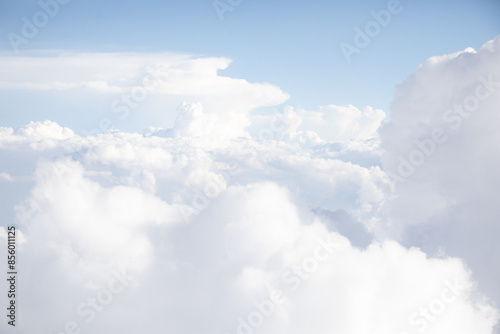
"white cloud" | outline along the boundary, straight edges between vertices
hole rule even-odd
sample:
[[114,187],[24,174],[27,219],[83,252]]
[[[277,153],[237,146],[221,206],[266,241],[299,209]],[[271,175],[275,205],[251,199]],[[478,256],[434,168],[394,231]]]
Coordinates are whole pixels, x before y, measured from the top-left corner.
[[71,129],[63,127],[54,122],[48,121],[42,122],[31,122],[15,131],[12,128],[0,127],[0,147],[4,149],[14,149],[19,145],[26,145],[26,144],[35,149],[42,149],[52,148],[58,144],[57,141],[63,141],[72,138],[75,134]]
[[[495,194],[500,184],[496,172],[499,92],[492,93],[470,117],[446,123],[449,138],[418,169],[392,190],[386,172],[397,169],[398,157],[414,150],[414,139],[422,139],[441,123],[447,106],[462,102],[476,90],[478,76],[497,78],[498,39],[477,50],[431,59],[397,89],[390,122],[381,130],[384,168],[379,167],[379,139],[376,131],[385,115],[378,109],[328,105],[313,112],[289,107],[279,116],[251,116],[251,109],[283,103],[287,96],[277,87],[219,76],[218,71],[230,65],[225,58],[194,58],[183,55],[91,54],[20,58],[18,63],[4,57],[2,61],[12,67],[24,65],[36,72],[16,79],[4,66],[3,89],[11,89],[27,82],[59,89],[83,82],[107,94],[110,88],[127,92],[140,84],[147,70],[143,64],[160,64],[154,94],[169,96],[181,105],[171,128],[151,128],[143,134],[115,130],[82,138],[72,130],[50,121],[30,123],[20,129],[0,128],[0,153],[7,158],[0,177],[13,179],[0,189],[2,197],[24,199],[17,205],[16,222],[23,236],[20,243],[20,301],[24,332],[61,332],[72,321],[85,332],[102,333],[170,332],[175,333],[374,333],[491,333],[499,317],[498,309],[486,296],[498,301],[488,282],[499,281],[493,262],[478,259],[487,255],[486,246],[495,249],[498,213]],[[113,271],[124,269],[130,283],[120,292],[103,299],[116,281]],[[91,321],[78,311],[90,301],[99,303]],[[40,73],[59,67],[66,69],[47,81]],[[5,248],[6,232],[0,228],[0,247]],[[28,191],[9,194],[18,184]],[[420,234],[430,238],[421,243]]]
[[500,186],[499,167],[500,137],[497,126],[500,122],[500,68],[498,64],[500,48],[500,38],[498,37],[476,51],[471,49],[449,55],[431,58],[422,65],[397,88],[391,112],[391,120],[381,130],[384,170],[392,173],[394,180],[399,180],[395,186],[394,198],[385,202],[384,210],[390,224],[381,228],[381,232],[400,237],[406,244],[419,246],[430,253],[444,252],[464,258],[473,270],[483,290],[499,304],[500,296],[497,288],[500,272],[496,258],[490,255],[500,251],[495,239],[499,232],[498,190]]
[[[117,123],[139,119],[143,122],[150,120],[150,124],[168,124],[173,121],[172,113],[176,107],[185,102],[202,104],[204,112],[217,121],[212,131],[220,136],[238,137],[246,135],[244,128],[249,125],[248,113],[255,108],[279,105],[290,97],[274,85],[263,83],[250,83],[246,80],[220,76],[219,71],[227,68],[232,60],[226,58],[198,57],[182,54],[162,53],[154,54],[118,53],[38,53],[31,56],[17,57],[0,54],[0,94],[22,91],[29,93],[34,90],[43,90],[52,96],[55,101],[64,100],[71,96],[73,103],[80,105],[88,105],[87,116],[115,119]],[[96,105],[89,104],[89,100],[108,101],[108,105],[102,106],[96,111]],[[154,103],[155,108],[150,107]]]
[[66,161],[59,161],[55,163],[43,162],[37,167],[36,182],[29,198],[18,209],[23,228],[27,229],[27,236],[32,247],[40,252],[55,253],[70,267],[73,274],[79,273],[83,278],[99,274],[100,270],[111,266],[136,270],[144,269],[152,259],[151,246],[142,231],[149,223],[168,224],[182,219],[177,208],[171,206],[157,198],[136,188],[121,186],[105,188],[83,176],[85,170],[77,163],[72,163],[70,168],[61,172],[57,165]]
[[344,106],[328,105],[319,107],[317,111],[310,111],[302,109],[295,110],[290,106],[285,108],[282,113],[271,115],[253,117],[253,132],[258,136],[260,131],[263,127],[267,127],[278,133],[280,139],[293,140],[297,140],[303,143],[310,142],[314,144],[322,142],[339,142],[360,141],[378,138],[377,131],[386,114],[381,110],[372,108],[368,106],[361,110],[351,105]]
[[[497,310],[473,296],[474,286],[469,273],[458,258],[428,258],[418,249],[407,249],[394,242],[374,243],[364,251],[353,247],[346,238],[335,232],[330,232],[318,218],[296,206],[287,190],[269,182],[230,187],[212,202],[208,208],[187,224],[150,224],[172,219],[173,213],[167,204],[136,189],[125,187],[104,188],[82,176],[82,168],[77,168],[60,180],[52,171],[52,163],[40,165],[37,175],[37,184],[25,206],[20,208],[22,225],[26,231],[25,258],[32,267],[31,272],[43,282],[44,289],[37,289],[32,298],[48,298],[55,295],[54,290],[67,292],[56,299],[62,304],[47,302],[44,309],[23,299],[23,314],[31,319],[24,327],[29,333],[37,328],[54,332],[72,320],[83,330],[99,334],[109,332],[110,328],[123,333],[133,333],[138,319],[149,318],[141,327],[147,330],[191,333],[206,332],[238,333],[238,327],[256,328],[263,333],[273,333],[277,331],[327,333],[335,332],[354,333],[416,332],[424,327],[427,333],[453,332],[458,333],[489,333],[497,318]],[[99,287],[106,286],[112,269],[121,266],[131,270],[138,282],[116,297],[88,323],[76,310],[88,296],[99,295]],[[24,290],[35,290],[35,280],[25,280]],[[279,291],[283,297],[271,307],[270,298]],[[255,303],[267,305],[263,311]],[[39,268],[30,262],[43,263]]]
[[13,177],[7,173],[2,173],[4,172],[0,173],[0,179],[4,181],[10,181],[8,182],[14,181]]

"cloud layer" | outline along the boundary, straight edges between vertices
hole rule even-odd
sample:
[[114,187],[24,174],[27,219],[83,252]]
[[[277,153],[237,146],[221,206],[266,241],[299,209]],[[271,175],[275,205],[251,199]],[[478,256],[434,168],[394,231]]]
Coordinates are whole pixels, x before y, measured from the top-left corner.
[[[161,67],[151,94],[173,97],[177,104],[170,126],[151,127],[140,133],[116,130],[96,131],[85,137],[53,121],[33,121],[17,129],[0,127],[0,189],[6,211],[17,224],[20,259],[19,329],[26,333],[86,332],[105,333],[167,332],[172,333],[396,333],[492,333],[499,316],[494,285],[500,272],[493,259],[485,261],[490,251],[498,252],[495,241],[499,214],[496,204],[498,146],[497,133],[500,71],[497,65],[499,38],[478,49],[430,59],[397,88],[390,118],[377,133],[385,115],[380,109],[327,105],[311,111],[287,106],[270,115],[257,115],[256,108],[281,104],[287,97],[278,87],[219,76],[217,71],[225,68],[230,60],[218,58],[192,58],[181,55],[149,55],[149,61]],[[70,69],[81,60],[84,70],[41,80],[40,73],[17,78],[6,70],[1,89],[57,90],[92,89],[102,93],[127,92],[140,84],[145,56],[63,55],[57,63],[52,55],[35,62]],[[12,67],[34,64],[34,59],[2,59]],[[0,248],[6,249],[6,230],[0,227]],[[121,65],[129,75],[117,77]],[[101,78],[106,84],[90,85]],[[462,111],[453,108],[455,104],[463,105]]]

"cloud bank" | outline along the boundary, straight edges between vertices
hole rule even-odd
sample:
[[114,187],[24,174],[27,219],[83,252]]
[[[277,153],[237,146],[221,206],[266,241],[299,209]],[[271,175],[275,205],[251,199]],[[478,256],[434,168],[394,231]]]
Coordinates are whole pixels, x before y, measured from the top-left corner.
[[[287,106],[270,115],[256,115],[255,108],[280,104],[288,97],[277,87],[217,75],[230,61],[218,58],[194,59],[181,55],[161,56],[162,70],[153,94],[172,95],[177,103],[171,126],[151,127],[141,133],[112,130],[83,135],[54,121],[33,121],[17,129],[0,127],[0,178],[2,198],[12,198],[8,204],[19,230],[20,278],[19,314],[30,321],[19,321],[19,329],[26,333],[92,332],[97,334],[150,332],[187,333],[398,333],[492,333],[499,317],[497,304],[500,300],[492,285],[500,273],[488,251],[498,251],[495,241],[499,212],[495,205],[498,140],[495,129],[500,101],[497,89],[499,38],[481,48],[430,59],[397,88],[389,119],[381,127],[385,112],[368,107],[327,105],[311,111]],[[47,80],[34,73],[21,78],[5,75],[1,89],[65,90],[86,89],[126,92],[140,83],[144,56],[126,55],[121,58],[65,55],[56,63],[53,56],[40,60],[44,65],[70,68],[82,60],[85,70]],[[421,156],[424,162],[400,170],[401,159],[418,163]],[[0,248],[6,249],[6,230],[0,227]],[[17,65],[10,59],[9,66],[29,65],[35,60],[20,59]],[[118,76],[120,65],[135,75]],[[88,83],[100,79],[107,83],[90,87]],[[113,68],[97,66],[99,59]]]
[[381,130],[384,170],[392,172],[396,182],[394,199],[384,204],[390,228],[384,230],[394,236],[399,235],[405,243],[421,247],[431,254],[440,251],[464,258],[480,279],[481,285],[496,302],[500,302],[497,283],[500,278],[500,268],[495,256],[500,250],[494,240],[499,231],[498,218],[500,214],[497,203],[500,180],[497,171],[499,164],[500,138],[497,130],[500,119],[500,68],[498,62],[500,50],[500,38],[496,37],[478,50],[469,49],[449,55],[431,58],[422,65],[397,88],[392,108],[391,119]]

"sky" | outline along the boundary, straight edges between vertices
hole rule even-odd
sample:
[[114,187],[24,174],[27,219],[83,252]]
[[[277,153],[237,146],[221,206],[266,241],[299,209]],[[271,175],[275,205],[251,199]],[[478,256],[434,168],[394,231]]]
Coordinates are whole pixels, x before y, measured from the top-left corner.
[[[500,242],[498,197],[500,156],[500,1],[318,1],[314,2],[241,0],[189,1],[154,1],[2,0],[0,6],[0,266],[8,280],[0,280],[1,333],[104,334],[167,333],[248,334],[315,333],[367,334],[500,333]],[[15,253],[11,251],[15,228]]]
[[[135,1],[70,1],[59,7],[57,12],[28,43],[19,45],[20,55],[30,50],[69,50],[78,52],[177,52],[202,56],[231,58],[233,62],[222,74],[229,76],[243,78],[251,82],[267,82],[276,85],[290,95],[289,104],[308,109],[314,109],[321,105],[334,104],[340,105],[351,104],[359,108],[369,105],[389,113],[394,87],[430,56],[447,54],[470,47],[478,48],[486,41],[495,37],[500,28],[498,13],[500,6],[499,1],[401,1],[398,14],[391,14],[389,24],[371,39],[370,45],[354,55],[348,65],[339,45],[343,42],[353,45],[356,26],[364,30],[367,23],[373,20],[372,11],[379,12],[387,9],[389,1],[319,1],[309,5],[296,1],[234,1],[233,10],[221,11],[220,18],[212,1],[144,1],[139,4]],[[19,34],[23,26],[23,16],[29,19],[41,9],[37,1],[2,1],[0,15],[0,50],[11,53],[13,47],[6,35],[11,32]],[[40,98],[34,98],[22,105],[8,98],[3,104],[10,110],[35,108]],[[54,102],[53,109],[84,107]],[[8,125],[18,126],[22,125],[13,118]]]

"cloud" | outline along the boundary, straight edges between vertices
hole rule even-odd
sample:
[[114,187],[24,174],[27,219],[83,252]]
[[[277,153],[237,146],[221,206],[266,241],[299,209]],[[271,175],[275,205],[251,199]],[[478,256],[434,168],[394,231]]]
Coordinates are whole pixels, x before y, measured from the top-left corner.
[[[189,59],[187,55],[164,54],[151,54],[147,55],[127,53],[76,53],[70,52],[40,51],[28,56],[15,56],[4,54],[0,57],[0,62],[2,69],[1,89],[24,89],[63,90],[81,87],[113,92],[121,92],[140,84],[146,71],[160,61],[168,65],[181,64]],[[105,85],[94,84],[101,82]]]
[[112,266],[134,270],[139,270],[147,266],[152,257],[151,246],[140,230],[147,224],[167,224],[181,220],[178,210],[150,194],[145,193],[136,187],[119,186],[104,188],[97,183],[85,178],[83,168],[77,163],[72,163],[72,168],[59,172],[58,165],[66,162],[58,160],[56,163],[44,162],[37,167],[36,182],[29,198],[18,208],[21,221],[27,228],[27,236],[33,248],[41,252],[54,253],[70,266],[78,264],[71,272],[86,277],[99,274],[100,269]]
[[[47,299],[57,287],[60,294],[41,311],[35,304],[24,301],[22,313],[31,319],[25,329],[52,332],[74,323],[83,330],[101,334],[111,329],[125,333],[133,332],[137,317],[150,317],[145,329],[190,332],[237,332],[255,328],[264,333],[286,330],[292,333],[305,331],[357,333],[362,332],[415,332],[424,327],[428,333],[447,331],[467,333],[480,327],[487,334],[497,320],[497,310],[478,296],[471,274],[458,258],[429,258],[418,249],[408,249],[392,241],[380,243],[368,238],[360,249],[338,232],[336,215],[327,215],[325,210],[343,211],[362,233],[369,234],[369,218],[377,212],[388,189],[383,171],[373,166],[365,167],[337,159],[310,155],[315,150],[307,144],[263,142],[249,138],[223,139],[216,136],[160,136],[115,132],[84,138],[51,122],[31,123],[17,131],[5,127],[3,141],[17,140],[8,149],[41,154],[30,193],[17,208],[18,227],[25,235],[22,253],[31,274],[23,277],[24,292],[34,301]],[[131,277],[130,284],[107,304],[104,292],[112,285],[117,270]],[[93,299],[103,310],[92,317],[89,304]],[[52,145],[35,145],[44,136],[53,140]],[[201,114],[194,106],[186,106],[188,114]],[[38,284],[29,277],[37,277]],[[86,148],[75,152],[75,147]]]
[[[143,65],[158,62],[156,77],[151,76],[151,95],[167,96],[178,104],[172,123],[140,133],[114,130],[79,136],[75,130],[52,121],[32,122],[17,129],[0,127],[0,149],[3,179],[12,178],[0,190],[0,196],[16,203],[15,221],[20,235],[19,313],[30,322],[19,322],[23,332],[61,332],[71,328],[94,333],[176,332],[181,333],[398,333],[491,333],[499,318],[494,282],[498,282],[498,269],[486,258],[488,246],[495,252],[496,223],[497,155],[498,91],[493,92],[467,117],[452,107],[456,104],[468,105],[490,90],[482,80],[496,82],[498,39],[478,50],[430,59],[397,89],[390,121],[376,134],[385,114],[379,109],[329,105],[310,111],[286,107],[282,112],[265,116],[252,115],[253,108],[280,104],[288,97],[278,87],[219,76],[218,71],[229,66],[229,59],[166,55],[110,54],[74,54],[21,59],[18,65],[41,72],[61,66],[69,71],[54,72],[54,78],[43,79],[40,72],[16,79],[5,70],[3,92],[27,81],[40,85],[104,82],[99,94],[109,94],[108,87],[133,95],[149,69]],[[397,175],[401,156],[413,163],[421,154],[426,160],[406,176]],[[0,229],[0,247],[6,248],[7,236],[5,229]],[[442,128],[448,139],[441,141],[443,133],[436,135],[436,128]]]
[[173,128],[167,129],[159,129],[151,128],[147,131],[148,135],[152,135],[166,137],[198,137],[212,134],[216,119],[213,115],[209,115],[203,112],[203,107],[201,103],[182,103],[177,110],[178,112]]
[[[305,198],[307,205],[332,210],[345,209],[357,219],[364,220],[376,211],[383,198],[383,194],[387,189],[387,179],[376,164],[357,164],[350,161],[349,152],[356,152],[360,156],[376,156],[372,149],[360,150],[343,145],[336,147],[323,142],[313,146],[285,138],[279,141],[265,141],[247,137],[231,139],[206,130],[210,127],[211,118],[204,113],[200,104],[185,104],[179,109],[178,120],[173,128],[164,130],[155,129],[143,135],[118,131],[86,137],[77,136],[70,129],[61,127],[52,121],[33,122],[17,130],[3,128],[4,135],[0,144],[11,150],[22,151],[24,156],[40,156],[51,159],[60,155],[71,156],[75,160],[88,166],[95,179],[112,184],[124,184],[141,187],[148,192],[156,192],[165,199],[196,207],[193,203],[200,199],[204,202],[224,191],[229,184],[242,184],[268,179],[289,187]],[[74,166],[71,159],[57,164],[59,172],[63,174]],[[105,178],[101,172],[111,172],[111,176]],[[291,175],[291,179],[283,178],[283,174]]]
[[393,198],[385,203],[383,210],[388,220],[388,225],[381,228],[381,232],[393,236],[398,236],[405,244],[418,246],[432,254],[440,252],[464,258],[473,271],[482,288],[498,304],[500,300],[497,283],[500,278],[500,270],[491,254],[497,254],[500,250],[495,239],[499,232],[498,218],[500,214],[497,203],[500,184],[497,168],[499,164],[500,139],[498,128],[500,121],[500,69],[498,62],[500,47],[500,38],[496,37],[477,50],[469,49],[453,54],[431,58],[424,63],[397,88],[391,111],[391,120],[380,130],[383,166],[396,183]]
[[75,136],[74,132],[68,128],[62,127],[56,123],[47,120],[43,122],[32,122],[14,131],[14,129],[5,127],[0,127],[0,147],[7,149],[14,149],[19,145],[28,145],[32,148],[37,149],[42,149],[52,148],[59,144],[57,141],[63,141],[71,138]]
[[310,111],[302,109],[295,110],[290,106],[286,107],[278,117],[277,115],[255,116],[252,118],[254,127],[253,132],[259,135],[258,131],[262,129],[263,125],[280,131],[281,139],[296,140],[303,142],[319,143],[322,142],[339,142],[360,141],[378,138],[377,130],[385,117],[385,113],[381,110],[372,108],[368,106],[361,110],[351,105],[344,106],[328,105],[319,107],[317,111]]
[[8,182],[14,181],[13,177],[7,173],[0,173],[0,179],[4,181],[10,181]]
[[[35,300],[49,298],[43,310],[21,297],[22,313],[31,319],[22,326],[27,333],[39,328],[45,331],[56,331],[73,321],[80,329],[99,334],[112,330],[134,334],[138,319],[149,318],[141,327],[149,331],[165,330],[188,333],[207,332],[237,333],[257,330],[263,333],[273,333],[277,331],[327,333],[335,332],[350,333],[416,332],[424,329],[428,333],[454,332],[467,333],[474,331],[489,333],[498,316],[494,308],[473,295],[474,285],[469,273],[460,260],[451,258],[429,258],[417,249],[407,249],[394,242],[374,243],[364,250],[353,247],[345,237],[327,229],[323,221],[309,211],[297,206],[288,190],[272,182],[262,182],[230,187],[213,201],[204,211],[190,220],[188,224],[176,222],[171,205],[131,187],[103,187],[83,176],[83,167],[76,168],[60,180],[53,171],[54,163],[43,163],[38,166],[37,183],[29,199],[19,208],[21,225],[27,239],[22,252],[32,275],[24,277],[23,288]],[[124,291],[105,303],[104,292],[113,280],[112,268],[123,267],[134,278]],[[86,316],[91,308],[82,307],[91,297],[102,312],[95,312],[94,318]]]
[[276,86],[265,83],[251,83],[245,80],[223,76],[218,72],[227,68],[232,61],[226,58],[198,57],[184,54],[162,53],[141,54],[135,53],[71,53],[70,52],[34,52],[31,56],[15,57],[0,53],[0,94],[8,95],[23,93],[38,99],[37,91],[42,90],[45,96],[52,96],[59,109],[64,102],[73,107],[65,106],[66,113],[73,113],[73,119],[80,117],[76,110],[86,105],[86,117],[81,123],[87,123],[89,118],[106,119],[115,126],[119,124],[145,124],[150,125],[164,124],[173,125],[175,108],[184,103],[202,103],[204,112],[216,121],[213,131],[221,136],[237,137],[246,135],[245,129],[249,124],[248,113],[255,108],[279,105],[288,99],[288,95]]

